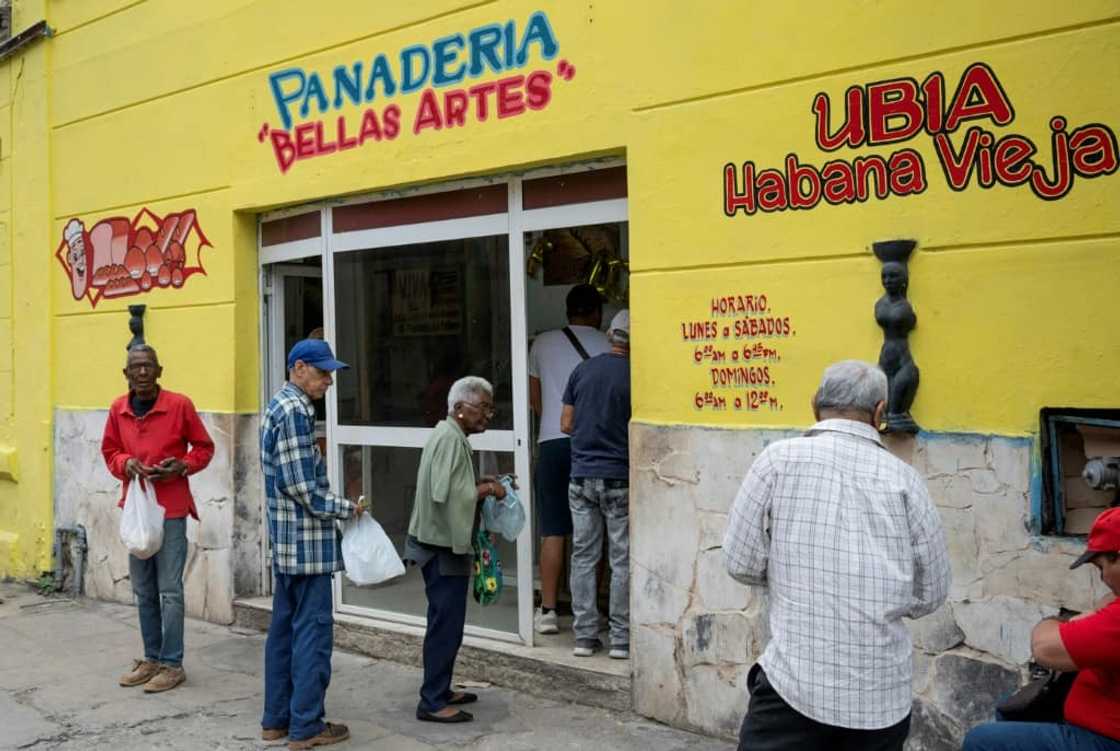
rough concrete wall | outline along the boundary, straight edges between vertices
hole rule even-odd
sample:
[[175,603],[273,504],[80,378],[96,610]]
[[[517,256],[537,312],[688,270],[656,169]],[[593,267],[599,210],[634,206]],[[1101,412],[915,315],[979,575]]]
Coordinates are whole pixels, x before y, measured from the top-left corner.
[[[255,432],[256,416],[201,413],[201,417],[215,443],[215,454],[210,466],[190,479],[201,521],[188,520],[187,532],[189,547],[184,579],[187,615],[219,623],[230,623],[233,619],[232,605],[237,585],[246,587],[245,595],[259,593],[259,471],[246,471],[256,442],[243,446]],[[54,506],[57,526],[80,524],[86,528],[88,547],[83,585],[87,597],[132,603],[127,554],[117,537],[120,513],[116,506],[121,486],[106,470],[99,449],[106,416],[106,410],[58,410],[55,414]]]
[[[766,592],[738,585],[725,574],[720,547],[728,510],[747,468],[765,445],[790,433],[655,426],[634,423],[631,429],[632,489],[631,499],[632,627],[635,708],[639,713],[676,725],[734,738],[748,703],[746,673],[766,645]],[[950,601],[936,613],[910,624],[915,644],[915,706],[909,749],[958,749],[963,732],[991,715],[997,698],[1017,686],[1029,657],[1029,631],[1039,619],[1060,609],[1085,610],[1105,589],[1089,572],[1068,572],[1068,565],[1084,544],[1074,540],[1038,539],[1028,532],[1032,445],[1030,440],[968,435],[924,436],[891,441],[890,448],[926,476],[947,532],[954,573]]]
[[233,512],[233,539],[232,550],[233,558],[234,594],[239,597],[251,597],[263,593],[261,569],[262,551],[262,519],[263,479],[260,466],[259,437],[259,418],[256,414],[239,416],[235,421],[236,436],[234,456],[233,481],[235,492],[235,502]]

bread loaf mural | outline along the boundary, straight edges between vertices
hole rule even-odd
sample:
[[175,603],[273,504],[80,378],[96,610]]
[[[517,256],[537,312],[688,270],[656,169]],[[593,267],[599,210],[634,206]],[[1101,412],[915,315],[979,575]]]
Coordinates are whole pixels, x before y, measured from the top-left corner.
[[93,308],[103,299],[142,294],[161,288],[181,288],[190,277],[199,273],[205,274],[201,256],[203,247],[212,247],[198,223],[196,211],[192,209],[160,216],[145,207],[132,219],[113,217],[99,220],[88,229],[82,219],[73,218],[65,225],[62,241],[54,254],[70,279],[72,294],[75,300],[87,299]]

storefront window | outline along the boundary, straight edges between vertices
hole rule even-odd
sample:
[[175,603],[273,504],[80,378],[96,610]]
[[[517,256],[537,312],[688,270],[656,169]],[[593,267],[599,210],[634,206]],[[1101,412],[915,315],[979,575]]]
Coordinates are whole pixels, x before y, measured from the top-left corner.
[[[351,446],[339,447],[345,496],[354,499],[365,494],[370,511],[402,554],[413,504],[421,449],[384,446]],[[381,585],[369,587],[356,587],[343,577],[342,604],[420,617],[426,616],[427,603],[421,571],[410,566],[404,576]],[[499,539],[499,551],[503,564],[503,591],[499,601],[483,608],[469,597],[467,621],[469,625],[512,633],[518,631],[517,584],[518,564],[515,545]],[[473,458],[480,474],[494,476],[513,472],[514,458],[512,453],[476,451]]]
[[341,425],[400,427],[431,427],[447,415],[446,397],[452,383],[464,375],[480,375],[494,384],[497,413],[490,428],[512,429],[512,407],[508,242],[507,236],[493,236],[337,253],[334,258],[338,357],[353,366],[338,376],[338,418]]

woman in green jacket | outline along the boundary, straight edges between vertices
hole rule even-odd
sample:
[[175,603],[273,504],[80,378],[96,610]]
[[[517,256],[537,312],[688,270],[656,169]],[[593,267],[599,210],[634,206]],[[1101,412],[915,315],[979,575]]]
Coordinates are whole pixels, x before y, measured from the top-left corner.
[[448,395],[448,417],[436,425],[422,452],[404,557],[422,568],[428,605],[426,633],[423,648],[424,677],[416,715],[419,720],[446,723],[471,721],[474,716],[457,706],[477,701],[477,695],[451,691],[451,680],[457,653],[462,643],[472,562],[472,541],[477,522],[479,503],[489,495],[501,498],[505,496],[504,486],[494,479],[477,477],[467,436],[485,431],[494,415],[493,387],[480,377],[469,376],[454,382]]

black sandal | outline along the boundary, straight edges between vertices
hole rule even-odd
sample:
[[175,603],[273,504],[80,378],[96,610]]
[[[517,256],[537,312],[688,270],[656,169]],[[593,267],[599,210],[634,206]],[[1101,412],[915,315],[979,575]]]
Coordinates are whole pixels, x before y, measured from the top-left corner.
[[449,705],[464,705],[473,703],[478,701],[478,697],[476,694],[468,692],[460,692],[456,699],[454,693],[452,698],[446,703]]
[[461,710],[452,715],[446,716],[442,716],[422,710],[418,709],[416,713],[416,718],[421,721],[437,723],[460,723],[473,721],[474,718],[472,714]]

